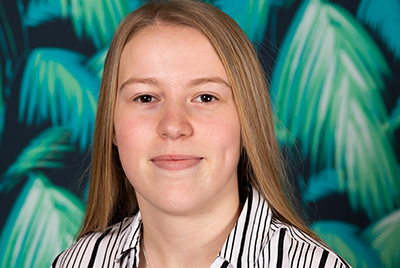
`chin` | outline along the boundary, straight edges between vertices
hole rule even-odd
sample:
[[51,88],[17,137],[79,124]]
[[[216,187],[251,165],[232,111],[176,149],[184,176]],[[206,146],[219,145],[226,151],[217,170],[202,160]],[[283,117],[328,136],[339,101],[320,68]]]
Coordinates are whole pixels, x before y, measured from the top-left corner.
[[181,195],[176,195],[176,194],[163,199],[159,201],[159,206],[163,211],[168,212],[174,214],[185,214],[189,213],[194,210],[196,210],[197,207],[201,206],[199,200],[195,200],[193,199],[194,195],[188,196],[190,195],[185,194]]
[[192,191],[169,191],[169,194],[158,195],[161,197],[156,200],[155,206],[160,210],[168,214],[175,215],[187,215],[192,212],[202,210],[202,208],[206,207],[209,202],[207,202],[207,198],[204,194],[191,192]]

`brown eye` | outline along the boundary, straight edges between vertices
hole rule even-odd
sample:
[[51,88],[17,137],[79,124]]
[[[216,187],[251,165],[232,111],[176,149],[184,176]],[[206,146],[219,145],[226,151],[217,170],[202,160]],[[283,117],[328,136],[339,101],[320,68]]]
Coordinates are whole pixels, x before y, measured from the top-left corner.
[[152,101],[153,101],[154,97],[153,97],[149,95],[144,95],[140,96],[134,99],[136,101],[138,101],[142,103],[148,103]]
[[217,98],[212,95],[206,94],[202,94],[195,98],[195,101],[206,103],[213,102],[211,101],[217,100],[215,99]]
[[201,100],[204,102],[210,102],[215,98],[213,96],[209,95],[201,95]]

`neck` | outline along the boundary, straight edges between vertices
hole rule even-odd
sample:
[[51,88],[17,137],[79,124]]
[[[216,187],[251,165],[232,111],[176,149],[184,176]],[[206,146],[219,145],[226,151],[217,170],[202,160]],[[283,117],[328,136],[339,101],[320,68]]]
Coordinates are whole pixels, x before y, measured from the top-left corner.
[[[149,264],[150,268],[165,267],[209,267],[218,255],[227,237],[233,228],[239,216],[241,209],[238,192],[230,196],[226,196],[221,200],[214,200],[210,203],[210,207],[205,207],[199,211],[182,215],[174,215],[160,212],[156,213],[151,209],[141,209],[141,213],[143,221],[142,247],[144,246]],[[146,261],[142,250],[141,249],[140,259],[141,267],[146,267]]]

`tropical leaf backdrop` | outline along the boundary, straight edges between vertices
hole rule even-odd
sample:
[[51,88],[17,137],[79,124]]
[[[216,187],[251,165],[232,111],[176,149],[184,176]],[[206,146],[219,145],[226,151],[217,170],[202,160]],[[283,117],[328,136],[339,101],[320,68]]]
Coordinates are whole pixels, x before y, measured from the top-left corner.
[[[400,0],[203,0],[218,7],[234,18],[246,33],[257,49],[271,84],[270,90],[275,111],[277,136],[291,163],[293,182],[298,191],[311,227],[336,251],[354,267],[400,267],[400,167],[399,163],[400,91]],[[115,28],[125,15],[147,1],[137,0],[0,0],[0,188],[0,267],[48,267],[55,256],[73,242],[84,212],[87,167],[97,104],[97,98],[105,56]]]

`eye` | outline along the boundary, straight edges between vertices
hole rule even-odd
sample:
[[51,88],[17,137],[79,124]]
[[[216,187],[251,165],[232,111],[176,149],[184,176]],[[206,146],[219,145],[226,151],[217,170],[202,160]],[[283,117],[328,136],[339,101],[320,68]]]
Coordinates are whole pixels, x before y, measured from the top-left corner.
[[215,100],[216,100],[218,99],[214,96],[209,94],[204,94],[197,96],[194,100],[194,101],[207,103],[211,102]]
[[138,101],[142,103],[148,103],[153,101],[156,99],[153,96],[149,95],[142,95],[137,97],[133,100],[136,101]]

